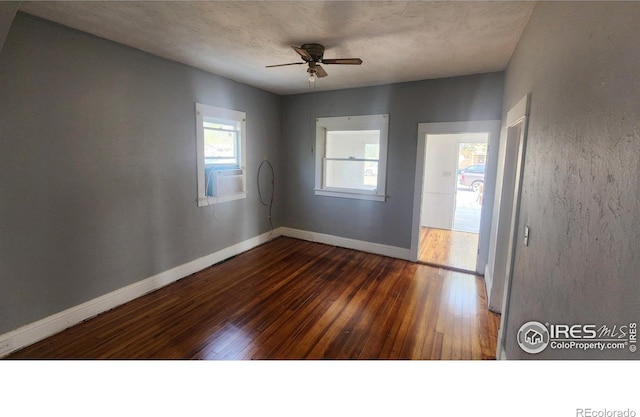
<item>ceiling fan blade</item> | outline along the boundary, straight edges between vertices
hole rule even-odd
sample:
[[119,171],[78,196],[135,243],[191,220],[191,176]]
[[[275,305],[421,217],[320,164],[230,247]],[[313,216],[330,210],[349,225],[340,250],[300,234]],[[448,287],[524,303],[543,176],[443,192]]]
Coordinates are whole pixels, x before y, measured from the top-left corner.
[[326,72],[320,65],[316,65],[315,67],[316,71],[316,75],[320,78],[325,77],[328,75]]
[[270,65],[266,66],[266,68],[275,67],[285,66],[292,65],[296,65],[305,64],[305,62],[297,62],[293,63],[281,64],[274,65]]
[[304,49],[300,48],[301,47],[292,46],[292,47],[305,61],[310,62],[308,61],[313,61],[313,57]]
[[323,59],[322,62],[324,64],[339,64],[354,65],[358,65],[362,64],[363,61],[359,58],[345,58],[341,59]]

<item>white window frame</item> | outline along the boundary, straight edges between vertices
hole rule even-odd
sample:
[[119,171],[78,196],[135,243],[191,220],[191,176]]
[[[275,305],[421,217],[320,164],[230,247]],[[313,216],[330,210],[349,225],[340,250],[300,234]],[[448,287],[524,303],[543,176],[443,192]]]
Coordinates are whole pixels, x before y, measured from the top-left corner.
[[[389,114],[384,114],[370,115],[316,118],[316,148],[315,195],[376,201],[382,202],[386,201],[386,176]],[[366,190],[350,188],[328,187],[324,184],[324,169],[326,161],[326,132],[331,131],[348,131],[350,130],[358,131],[363,130],[376,130],[380,131],[377,185],[375,190]]]
[[[246,198],[246,169],[245,165],[246,157],[246,113],[239,111],[197,103],[196,104],[196,113],[197,165],[197,179],[198,193],[197,202],[199,207],[231,201]],[[232,167],[226,166],[228,168],[241,170],[242,180],[242,191],[237,193],[220,196],[207,196],[206,192],[204,138],[204,123],[205,118],[213,118],[234,123],[240,123],[240,129],[238,141],[239,145],[238,162],[237,166]]]

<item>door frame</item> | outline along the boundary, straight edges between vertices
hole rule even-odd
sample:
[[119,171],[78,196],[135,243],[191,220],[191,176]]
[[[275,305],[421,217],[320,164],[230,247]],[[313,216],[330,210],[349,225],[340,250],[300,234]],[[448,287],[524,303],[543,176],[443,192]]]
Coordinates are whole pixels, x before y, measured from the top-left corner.
[[518,127],[520,130],[517,139],[517,158],[513,191],[513,200],[511,213],[499,214],[499,216],[508,216],[504,220],[509,226],[509,233],[507,238],[502,241],[496,242],[496,251],[506,249],[507,254],[505,272],[500,325],[498,334],[496,358],[501,359],[506,359],[506,328],[508,324],[511,287],[513,276],[513,266],[515,258],[518,233],[522,183],[525,161],[527,133],[528,128],[530,100],[530,94],[526,94],[508,113],[505,130],[505,141],[509,136],[509,130]]
[[488,252],[489,235],[491,227],[491,214],[493,210],[493,199],[494,195],[497,154],[498,146],[493,146],[498,144],[502,120],[484,120],[482,121],[470,121],[423,123],[418,123],[418,129],[413,211],[410,256],[410,261],[417,262],[419,252],[420,220],[424,182],[424,170],[427,135],[433,134],[488,133],[487,169],[485,174],[484,201],[481,213],[478,254],[476,262],[476,271],[483,276],[487,260]]

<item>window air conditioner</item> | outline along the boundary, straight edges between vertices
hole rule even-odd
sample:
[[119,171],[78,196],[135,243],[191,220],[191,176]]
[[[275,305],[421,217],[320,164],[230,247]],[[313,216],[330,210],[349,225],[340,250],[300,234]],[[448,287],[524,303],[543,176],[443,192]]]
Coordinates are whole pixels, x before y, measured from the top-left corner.
[[225,197],[239,194],[244,192],[244,177],[242,169],[234,169],[232,170],[226,170],[214,171],[214,188],[213,192],[216,197]]

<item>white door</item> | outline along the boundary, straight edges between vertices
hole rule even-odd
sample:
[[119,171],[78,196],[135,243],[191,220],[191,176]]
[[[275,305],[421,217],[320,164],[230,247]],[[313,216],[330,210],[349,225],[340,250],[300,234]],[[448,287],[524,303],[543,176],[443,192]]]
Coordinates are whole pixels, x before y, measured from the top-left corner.
[[455,202],[457,186],[457,174],[458,142],[452,139],[451,135],[426,135],[426,148],[421,220],[421,226],[445,229],[451,229],[453,225],[453,219],[455,208]]

